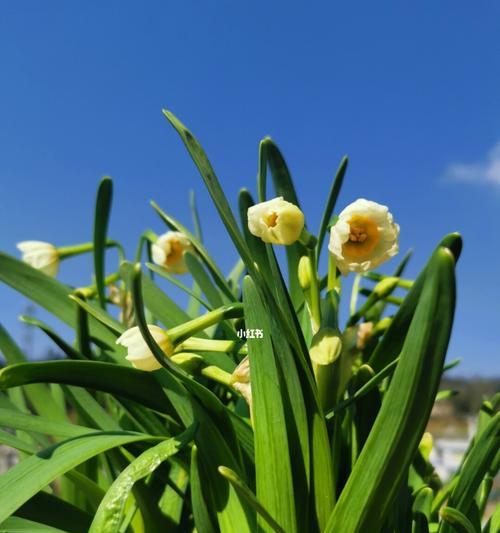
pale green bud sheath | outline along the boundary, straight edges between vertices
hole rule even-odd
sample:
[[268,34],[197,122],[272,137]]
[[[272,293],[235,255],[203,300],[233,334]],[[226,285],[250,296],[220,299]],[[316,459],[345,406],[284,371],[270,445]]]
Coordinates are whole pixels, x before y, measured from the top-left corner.
[[336,396],[335,392],[337,388],[336,384],[339,380],[339,364],[336,364],[341,355],[342,349],[342,340],[335,330],[331,328],[323,328],[313,337],[311,346],[309,352],[316,381],[320,403],[324,411],[328,410],[333,406]]

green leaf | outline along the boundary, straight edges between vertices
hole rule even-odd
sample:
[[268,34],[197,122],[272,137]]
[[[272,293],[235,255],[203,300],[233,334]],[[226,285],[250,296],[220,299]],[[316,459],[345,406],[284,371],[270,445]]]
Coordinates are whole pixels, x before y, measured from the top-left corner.
[[344,156],[342,159],[338,168],[330,190],[325,208],[321,221],[318,233],[317,252],[318,264],[326,233],[342,186],[344,177],[348,164],[348,157]]
[[[25,323],[38,328],[42,331],[65,353],[67,357],[73,360],[80,360],[84,358],[80,352],[79,352],[69,344],[57,334],[55,333],[53,329],[43,322],[33,317],[21,315],[20,320]],[[15,362],[22,362],[22,360],[18,360],[20,361]]]
[[[142,276],[141,283],[141,289],[145,305],[150,312],[168,328],[171,328],[188,321],[192,318],[161,290],[153,281],[146,276]],[[134,264],[129,262],[123,262],[120,267],[120,271],[121,275],[124,280],[129,280],[133,272]]]
[[447,527],[449,527],[451,531],[455,531],[458,533],[479,533],[476,529],[466,516],[456,509],[448,506],[441,510],[440,514],[444,521]]
[[[145,265],[148,269],[166,279],[170,282],[178,287],[185,292],[190,296],[192,300],[196,300],[200,304],[204,306],[208,311],[213,310],[213,307],[211,305],[201,298],[200,293],[199,287],[196,286],[191,289],[178,280],[176,277],[168,273],[164,267],[147,262],[146,261]],[[187,314],[191,316],[188,305],[188,310]]]
[[163,462],[188,444],[193,438],[196,426],[192,426],[181,435],[164,441],[142,453],[124,470],[119,475],[107,491],[94,517],[88,533],[118,533],[123,519],[125,504],[134,484],[138,481],[153,473]]
[[108,328],[115,336],[113,343],[119,335],[121,335],[126,329],[124,325],[114,318],[104,310],[99,308],[80,297],[75,294],[72,294],[68,297],[77,304],[91,316]]
[[105,284],[105,256],[108,226],[112,200],[113,184],[110,177],[106,176],[101,180],[98,188],[96,202],[94,220],[93,243],[94,270],[97,293],[100,305],[104,310],[106,307]]
[[57,529],[74,533],[88,533],[88,528],[93,517],[88,513],[68,502],[47,492],[42,491],[37,493],[16,510],[15,515],[21,518],[37,522]]
[[272,287],[272,276],[270,270],[269,262],[265,243],[259,238],[255,236],[249,231],[248,224],[248,209],[255,204],[251,195],[247,189],[240,190],[238,199],[241,225],[244,237],[247,244],[253,257],[269,286]]
[[58,383],[78,386],[106,392],[132,400],[152,409],[165,413],[169,413],[169,403],[157,381],[151,373],[111,363],[84,361],[51,361],[40,363],[23,363],[9,366],[0,371],[0,390],[33,383]]
[[[287,165],[279,149],[272,139],[268,137],[262,141],[265,145],[265,149],[264,153],[268,162],[275,190],[277,196],[282,196],[285,200],[294,204],[300,208],[299,200]],[[288,277],[291,297],[295,308],[298,308],[302,303],[304,299],[303,292],[298,281],[298,265],[301,256],[306,254],[305,247],[298,242],[294,244],[286,247],[286,251],[288,268]]]
[[68,533],[63,530],[22,518],[13,516],[4,521],[0,526],[0,533]]
[[199,171],[222,220],[240,255],[250,272],[254,270],[252,257],[240,232],[235,218],[228,202],[212,167],[203,149],[195,137],[177,117],[167,110],[163,110],[163,113],[180,136]]
[[[490,421],[477,440],[473,445],[462,469],[459,474],[458,481],[447,503],[448,506],[465,515],[468,515],[475,496],[483,478],[488,472],[493,461],[500,448],[500,413],[497,413]],[[440,529],[440,533],[448,533],[452,530],[450,525],[443,523]],[[492,472],[493,477],[497,472]]]
[[[278,367],[270,337],[271,330],[267,320],[267,312],[263,306],[253,281],[248,277],[243,282],[243,296],[247,328],[263,330],[263,339],[247,339],[252,379],[253,418],[254,428],[257,497],[286,532],[297,532],[297,521],[294,497],[294,488],[288,438],[286,430],[285,414]],[[259,523],[264,530],[269,530],[269,526],[260,519]]]
[[452,325],[455,301],[454,260],[449,250],[442,248],[435,252],[428,266],[424,285],[400,355],[400,360],[375,422],[364,447],[351,473],[329,520],[326,531],[349,533],[372,530],[377,531],[381,528],[385,517],[393,502],[402,479],[413,459],[430,414],[438,387]]
[[196,529],[201,533],[216,533],[217,531],[215,524],[216,519],[214,515],[214,510],[209,508],[206,501],[203,489],[205,483],[202,478],[203,472],[200,467],[197,447],[193,445],[191,453],[190,472],[191,498],[191,502]]
[[[377,373],[394,360],[400,354],[405,337],[415,312],[416,306],[424,286],[429,263],[415,281],[413,285],[393,319],[388,329],[385,333],[367,363],[373,368]],[[443,239],[437,249],[444,248],[448,248],[457,262],[461,247],[461,237],[457,234],[450,234]]]
[[[55,402],[47,387],[41,384],[34,384],[23,388],[24,391],[35,412],[52,419],[65,420],[66,416]],[[1,324],[0,325],[0,351],[4,356],[8,364],[11,365],[18,363],[22,363],[27,360],[24,354]]]
[[251,506],[265,521],[271,528],[274,531],[278,533],[284,533],[284,531],[263,506],[252,492],[238,476],[235,472],[228,468],[220,465],[219,470],[220,474],[229,481],[239,495],[248,502]]
[[52,420],[39,416],[27,414],[12,410],[0,408],[0,426],[12,428],[18,430],[23,430],[27,432],[37,432],[60,437],[72,437],[95,432],[95,429],[77,425],[71,423]]
[[[76,328],[76,316],[74,305],[69,299],[72,289],[64,285],[55,279],[8,255],[0,252],[0,280],[13,288],[54,315],[72,328]],[[89,325],[91,335],[114,347],[115,337],[104,325],[90,316]]]
[[186,235],[194,248],[213,276],[215,282],[221,290],[229,299],[234,299],[231,289],[223,275],[205,247],[186,227],[169,215],[164,212],[155,202],[151,202],[152,206],[167,226],[176,231],[179,231]]
[[0,477],[0,521],[3,521],[34,495],[58,477],[98,454],[118,446],[133,442],[150,439],[150,436],[128,432],[102,433],[95,432],[91,434],[72,438],[57,444],[25,459]]
[[[292,417],[296,428],[293,432],[298,438],[293,438],[290,442],[295,449],[291,448],[295,477],[299,471],[298,467],[301,460],[304,464],[307,489],[311,478],[313,482],[312,498],[315,509],[318,526],[322,529],[326,523],[335,502],[334,481],[330,445],[323,413],[320,406],[316,384],[313,376],[308,349],[303,336],[280,270],[272,248],[267,246],[268,254],[275,283],[275,298],[267,298],[275,350],[279,358],[291,408],[287,410],[289,422]],[[308,430],[310,443],[304,443],[304,433]],[[305,496],[298,493],[295,496],[297,500],[303,502]],[[300,443],[302,451],[298,452],[297,439]],[[305,519],[306,513],[301,513],[298,518]],[[296,482],[297,489],[302,488],[302,483]],[[302,416],[305,408],[307,422]]]
[[[202,264],[197,255],[196,255],[188,251],[184,253],[184,258],[187,267],[193,278],[200,288],[212,308],[216,308],[220,307],[225,303],[222,298],[221,295],[204,269]],[[233,302],[233,299],[229,300]]]

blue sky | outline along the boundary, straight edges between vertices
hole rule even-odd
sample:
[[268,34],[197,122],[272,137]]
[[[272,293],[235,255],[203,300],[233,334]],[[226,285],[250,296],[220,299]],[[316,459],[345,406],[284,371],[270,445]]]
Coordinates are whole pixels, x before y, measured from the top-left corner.
[[[449,357],[464,357],[459,374],[500,374],[498,320],[500,245],[497,214],[500,204],[500,4],[493,2],[452,1],[407,3],[399,2],[304,3],[294,2],[65,2],[51,2],[23,1],[3,3],[0,19],[0,179],[2,194],[0,214],[0,249],[15,254],[15,242],[36,238],[63,245],[90,240],[95,189],[101,176],[109,173],[115,180],[115,200],[111,225],[111,236],[122,240],[131,253],[143,228],[164,229],[148,204],[152,198],[177,218],[188,222],[188,189],[195,189],[203,215],[206,244],[227,270],[236,258],[193,166],[177,136],[160,113],[163,106],[172,110],[193,130],[203,144],[231,201],[243,185],[255,189],[258,141],[270,134],[282,148],[296,181],[310,228],[317,228],[330,181],[342,154],[349,153],[351,164],[339,208],[361,196],[387,204],[401,226],[401,249],[416,249],[409,274],[416,274],[443,234],[459,229],[465,238],[464,252],[458,268],[459,289],[457,318]],[[19,339],[23,331],[16,318],[27,302],[2,285],[0,289],[0,320]],[[60,278],[75,285],[88,284],[89,258],[63,265]],[[37,334],[36,351],[41,354],[49,344]]]

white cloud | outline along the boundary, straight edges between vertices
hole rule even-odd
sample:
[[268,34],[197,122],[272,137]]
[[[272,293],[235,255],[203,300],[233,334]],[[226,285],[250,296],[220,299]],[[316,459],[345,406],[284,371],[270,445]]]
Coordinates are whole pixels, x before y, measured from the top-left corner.
[[489,184],[500,186],[500,140],[488,153],[486,158],[483,162],[469,163],[451,163],[445,171],[445,178],[449,180],[463,182]]

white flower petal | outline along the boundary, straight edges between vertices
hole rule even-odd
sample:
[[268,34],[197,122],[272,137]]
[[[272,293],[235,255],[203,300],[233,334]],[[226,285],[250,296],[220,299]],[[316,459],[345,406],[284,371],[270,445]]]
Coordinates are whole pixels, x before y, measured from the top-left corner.
[[304,226],[304,216],[301,210],[295,205],[284,200],[283,197],[278,197],[271,200],[259,203],[249,208],[247,214],[249,231],[254,235],[260,238],[265,242],[273,244],[290,245],[298,240]]
[[17,248],[22,252],[22,260],[31,266],[41,271],[50,276],[55,277],[57,274],[59,267],[59,255],[57,249],[52,244],[42,241],[24,241],[17,244]]
[[152,248],[152,256],[153,262],[164,267],[169,272],[177,274],[182,274],[188,271],[184,260],[183,255],[185,251],[192,250],[192,245],[187,236],[180,232],[170,231],[158,237]]
[[[140,330],[136,325],[123,333],[115,342],[127,348],[127,354],[126,359],[130,361],[135,368],[151,371],[160,368],[161,364],[157,361],[141,334]],[[149,331],[162,350],[168,357],[172,355],[173,351],[173,347],[166,332],[156,325],[148,325]]]
[[365,272],[378,266],[393,256],[398,253],[398,246],[399,226],[393,222],[393,217],[386,206],[364,199],[358,199],[343,210],[340,214],[337,222],[331,229],[329,250],[335,260],[337,266],[343,275],[347,275],[350,271],[357,272]]

